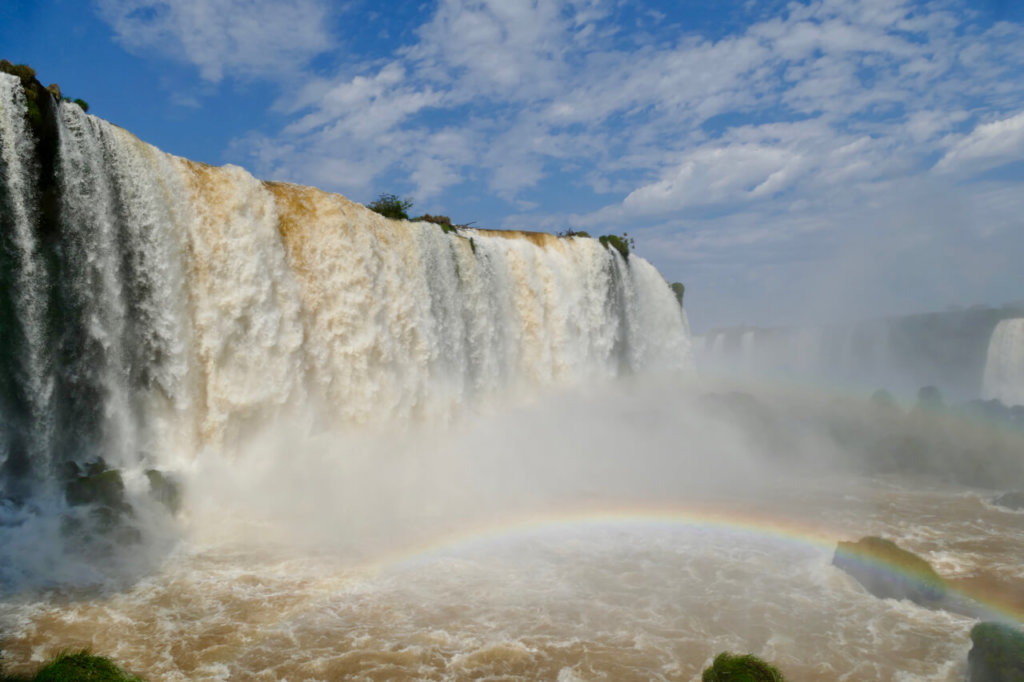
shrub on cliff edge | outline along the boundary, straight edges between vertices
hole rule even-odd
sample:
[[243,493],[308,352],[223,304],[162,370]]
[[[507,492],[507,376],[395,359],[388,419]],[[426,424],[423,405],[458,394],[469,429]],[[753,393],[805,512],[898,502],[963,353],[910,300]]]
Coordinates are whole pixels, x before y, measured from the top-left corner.
[[401,199],[397,195],[388,193],[382,193],[377,200],[367,205],[368,208],[381,215],[392,219],[401,220],[409,220],[408,211],[414,203],[411,200]]
[[630,252],[630,244],[631,242],[625,232],[622,237],[615,235],[604,235],[599,238],[599,242],[606,248],[613,248],[619,252],[624,259],[628,259]]
[[681,307],[683,304],[683,300],[685,289],[684,284],[680,282],[674,282],[670,284],[670,287],[676,297],[679,304]]

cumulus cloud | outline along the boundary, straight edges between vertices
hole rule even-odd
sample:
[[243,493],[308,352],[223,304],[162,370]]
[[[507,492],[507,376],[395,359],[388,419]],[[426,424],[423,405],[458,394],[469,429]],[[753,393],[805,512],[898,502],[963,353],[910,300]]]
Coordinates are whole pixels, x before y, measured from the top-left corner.
[[204,80],[217,83],[226,75],[249,77],[279,76],[303,66],[311,57],[330,48],[333,44],[327,29],[328,6],[317,0],[95,0],[100,16],[111,25],[121,43],[128,49],[142,53],[153,51],[196,66]]

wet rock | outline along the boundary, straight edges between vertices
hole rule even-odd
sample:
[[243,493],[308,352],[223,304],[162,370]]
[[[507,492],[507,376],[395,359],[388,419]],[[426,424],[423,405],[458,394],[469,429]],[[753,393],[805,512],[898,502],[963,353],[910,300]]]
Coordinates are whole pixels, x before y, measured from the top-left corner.
[[153,498],[165,506],[172,514],[176,514],[179,510],[181,505],[181,493],[179,483],[171,478],[166,474],[158,470],[150,469],[145,472],[150,485],[150,491]]
[[851,575],[871,593],[881,598],[908,599],[924,606],[938,606],[947,594],[946,583],[925,560],[884,538],[869,536],[855,542],[839,542],[833,558],[833,564]]
[[107,468],[101,460],[76,467],[65,486],[65,496],[68,504],[73,506],[92,505],[108,508],[115,511],[128,511],[130,506],[125,498],[125,488],[120,471]]
[[1013,510],[1024,510],[1024,492],[1018,491],[1010,491],[995,498],[991,503]]
[[968,682],[1024,682],[1024,634],[1016,627],[1000,623],[984,622],[974,626],[971,632],[972,647],[968,655]]
[[712,665],[702,672],[702,682],[785,682],[784,676],[772,665],[752,655],[738,655],[727,652],[722,652],[716,656]]

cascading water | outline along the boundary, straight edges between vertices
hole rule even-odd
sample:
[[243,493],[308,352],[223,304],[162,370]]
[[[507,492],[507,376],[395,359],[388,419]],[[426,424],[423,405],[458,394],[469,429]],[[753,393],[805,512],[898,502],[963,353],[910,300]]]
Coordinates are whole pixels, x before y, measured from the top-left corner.
[[[0,349],[0,403],[0,475],[23,477],[32,474],[32,462],[43,460],[48,453],[51,434],[51,405],[53,385],[45,355],[46,337],[46,304],[48,281],[35,233],[37,192],[33,178],[35,174],[34,147],[24,115],[26,102],[18,79],[0,73],[0,179],[0,199],[3,209],[0,219],[0,228],[6,236],[0,258],[0,288],[8,293],[0,298]],[[8,484],[0,486],[0,492],[20,493]]]
[[[0,76],[0,145],[3,185],[5,290],[3,419],[9,426],[2,452],[6,494],[26,480],[40,490],[67,463],[101,460],[112,468],[172,467],[206,449],[232,451],[257,427],[279,419],[298,419],[318,428],[412,420],[446,421],[466,407],[542,386],[567,386],[652,368],[675,369],[689,366],[689,346],[683,313],[661,275],[641,257],[625,259],[591,239],[479,230],[446,233],[433,224],[390,221],[337,195],[289,184],[260,182],[238,167],[214,168],[167,155],[67,102],[48,105],[56,141],[50,178],[35,159],[42,154],[26,123],[26,104],[17,77]],[[38,185],[50,184],[57,199],[48,223],[40,218]]]
[[985,366],[982,397],[986,399],[997,399],[1008,405],[1024,405],[1024,318],[1002,320],[996,327],[992,334]]

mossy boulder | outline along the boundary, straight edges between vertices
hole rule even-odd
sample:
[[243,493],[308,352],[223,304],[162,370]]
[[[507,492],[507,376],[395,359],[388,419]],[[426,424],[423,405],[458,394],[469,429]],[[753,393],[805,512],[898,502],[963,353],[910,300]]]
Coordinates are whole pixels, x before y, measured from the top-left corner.
[[86,650],[72,653],[63,652],[59,654],[50,662],[45,665],[33,676],[29,677],[4,675],[0,672],[0,682],[143,682],[142,678],[125,672],[107,658],[93,655]]
[[125,488],[120,470],[109,468],[101,461],[69,467],[71,473],[65,485],[65,496],[68,503],[73,506],[94,505],[121,511],[131,508],[125,497]]
[[141,533],[131,522],[134,516],[134,511],[126,496],[123,479],[120,470],[108,468],[101,458],[100,460],[84,464],[69,463],[64,485],[65,499],[72,508],[63,518],[62,529],[66,536],[91,537],[104,537],[121,544],[132,544],[141,541]]
[[833,564],[851,575],[871,593],[882,598],[907,599],[926,606],[934,606],[947,595],[946,582],[937,574],[928,562],[910,551],[904,550],[890,540],[870,535],[855,542],[839,542],[833,558]]
[[1016,627],[1000,623],[984,622],[976,624],[971,631],[972,647],[968,655],[968,682],[1024,682],[1024,634]]
[[722,652],[716,656],[712,665],[702,672],[702,682],[784,682],[784,677],[780,671],[768,663],[751,654],[739,655],[728,652]]

